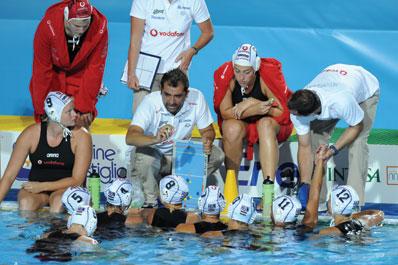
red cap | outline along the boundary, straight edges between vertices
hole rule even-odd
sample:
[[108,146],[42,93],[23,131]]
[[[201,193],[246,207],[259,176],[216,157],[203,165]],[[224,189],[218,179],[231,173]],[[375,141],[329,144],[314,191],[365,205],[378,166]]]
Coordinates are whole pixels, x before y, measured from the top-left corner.
[[75,18],[88,18],[91,16],[93,8],[89,1],[90,0],[71,0],[65,8],[65,10],[64,15],[66,20],[72,19]]

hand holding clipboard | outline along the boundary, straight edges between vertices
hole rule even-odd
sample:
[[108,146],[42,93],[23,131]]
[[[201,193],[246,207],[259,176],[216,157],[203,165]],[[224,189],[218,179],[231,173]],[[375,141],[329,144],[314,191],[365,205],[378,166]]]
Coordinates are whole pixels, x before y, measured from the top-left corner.
[[[160,64],[161,58],[162,57],[146,53],[140,52],[137,63],[136,70],[136,77],[138,78],[139,88],[144,89],[150,91]],[[126,61],[123,73],[121,79],[122,83],[127,85],[128,79],[128,61]]]

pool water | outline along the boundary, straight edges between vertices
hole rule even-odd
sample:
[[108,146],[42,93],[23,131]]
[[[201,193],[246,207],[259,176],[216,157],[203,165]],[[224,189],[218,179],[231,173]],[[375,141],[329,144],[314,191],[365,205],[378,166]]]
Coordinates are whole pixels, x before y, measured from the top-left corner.
[[[217,265],[226,264],[290,264],[366,264],[398,264],[398,227],[392,224],[388,224],[375,228],[360,237],[349,239],[341,237],[319,237],[312,235],[302,238],[295,236],[293,230],[274,229],[270,226],[256,223],[250,233],[241,233],[229,235],[223,239],[210,239],[170,232],[162,232],[157,229],[145,226],[126,229],[118,233],[99,238],[102,242],[97,246],[74,246],[72,253],[73,257],[69,264],[160,264],[213,264]],[[44,263],[35,258],[33,253],[26,253],[26,249],[32,246],[35,240],[50,227],[50,223],[63,223],[62,215],[55,216],[46,212],[25,216],[17,211],[0,211],[0,233],[2,237],[2,246],[0,250],[0,265],[7,264],[60,264],[53,261]]]

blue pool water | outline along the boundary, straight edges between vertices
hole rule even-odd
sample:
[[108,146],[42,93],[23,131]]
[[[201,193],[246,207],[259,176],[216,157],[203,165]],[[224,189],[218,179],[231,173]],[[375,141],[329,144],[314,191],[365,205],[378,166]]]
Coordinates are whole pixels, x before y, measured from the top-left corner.
[[[229,236],[223,239],[206,239],[191,235],[183,235],[172,232],[161,232],[153,228],[143,226],[127,229],[122,233],[110,235],[110,239],[102,240],[99,246],[79,248],[74,248],[72,261],[67,264],[165,264],[214,264],[218,265],[225,264],[321,264],[398,264],[398,232],[396,225],[386,224],[384,226],[375,228],[370,232],[358,238],[349,240],[339,237],[309,237],[304,239],[295,237],[292,230],[273,229],[269,226],[256,224],[251,234],[244,234]],[[49,222],[62,222],[62,216],[54,216],[42,211],[35,216],[23,217],[16,211],[0,211],[0,233],[2,237],[2,246],[0,250],[0,264],[60,264],[56,262],[49,262],[43,263],[34,258],[34,254],[26,253],[26,251],[43,232],[49,228]]]

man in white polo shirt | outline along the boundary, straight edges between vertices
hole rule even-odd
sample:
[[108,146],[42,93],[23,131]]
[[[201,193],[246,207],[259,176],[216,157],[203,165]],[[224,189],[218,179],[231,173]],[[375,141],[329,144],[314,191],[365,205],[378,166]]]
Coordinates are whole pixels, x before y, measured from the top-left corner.
[[140,179],[143,185],[146,205],[156,205],[157,198],[159,193],[158,182],[162,176],[171,174],[171,158],[172,154],[173,140],[179,140],[190,139],[195,124],[198,128],[202,138],[205,153],[209,154],[208,169],[208,175],[214,173],[221,165],[224,159],[224,155],[221,149],[213,145],[215,134],[211,113],[202,93],[198,90],[193,88],[189,88],[189,82],[185,73],[179,69],[179,67],[164,74],[161,83],[161,91],[154,92],[145,97],[135,112],[134,117],[126,135],[126,143],[137,147],[134,166],[132,176]]
[[[335,126],[339,120],[345,121],[348,126],[343,133],[337,140],[335,144],[330,146],[324,158],[326,162],[331,157],[337,155],[342,148],[349,146],[349,168],[347,184],[351,186],[358,192],[361,206],[365,204],[365,184],[367,179],[368,165],[368,149],[367,140],[374,120],[379,97],[379,83],[375,76],[360,66],[340,64],[336,64],[327,67],[302,90],[296,91],[291,97],[288,103],[288,107],[291,112],[291,119],[298,135],[298,162],[302,182],[309,184],[311,180],[311,176],[313,169],[313,156],[316,149],[320,144],[327,144]],[[321,202],[325,202],[326,197],[324,184]]]
[[[210,15],[204,0],[133,0],[133,2],[130,14],[131,18],[131,28],[130,43],[128,57],[128,87],[134,89],[133,113],[144,96],[151,92],[140,88],[140,84],[136,74],[136,69],[139,52],[153,54],[161,57],[160,65],[156,76],[152,86],[152,92],[160,90],[160,81],[163,74],[168,71],[177,67],[185,71],[187,71],[193,56],[209,42],[213,36],[213,27],[210,19]],[[197,24],[201,33],[195,44],[191,47],[190,34],[191,27],[193,20]]]

